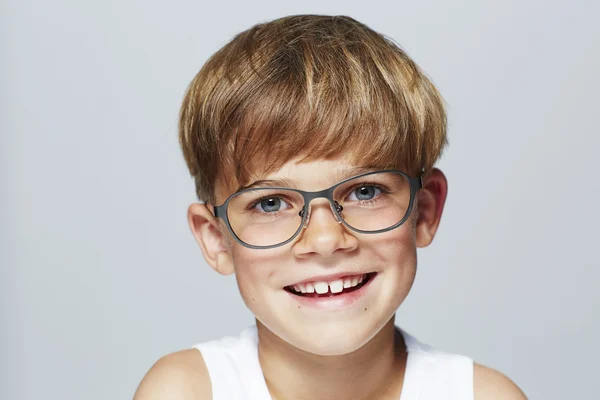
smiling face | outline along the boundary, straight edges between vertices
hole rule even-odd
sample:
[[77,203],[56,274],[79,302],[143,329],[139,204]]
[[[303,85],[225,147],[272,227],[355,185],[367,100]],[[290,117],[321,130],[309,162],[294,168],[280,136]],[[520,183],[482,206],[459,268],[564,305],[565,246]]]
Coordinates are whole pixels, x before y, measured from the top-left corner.
[[[323,198],[312,200],[309,223],[291,243],[272,249],[252,249],[235,242],[227,231],[223,221],[212,216],[210,208],[199,204],[191,205],[189,213],[190,225],[209,264],[221,273],[235,273],[242,299],[260,324],[287,343],[299,349],[318,355],[337,355],[350,353],[367,343],[388,323],[409,292],[415,277],[417,264],[416,247],[429,244],[437,227],[446,193],[445,179],[439,170],[434,170],[418,195],[419,199],[409,219],[399,227],[390,231],[376,234],[362,234],[350,230],[336,219],[328,201]],[[266,180],[285,180],[294,183],[295,188],[308,191],[323,190],[335,184],[356,166],[343,159],[297,163],[291,160],[278,170],[259,179]],[[216,197],[220,205],[231,192],[217,184]]]

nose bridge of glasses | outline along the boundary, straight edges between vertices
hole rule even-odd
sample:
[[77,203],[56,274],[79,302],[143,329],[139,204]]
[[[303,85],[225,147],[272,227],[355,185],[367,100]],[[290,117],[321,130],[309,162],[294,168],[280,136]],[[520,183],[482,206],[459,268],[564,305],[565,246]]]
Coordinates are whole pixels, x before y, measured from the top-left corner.
[[[304,209],[300,212],[300,216],[304,216],[305,211],[307,214],[305,220],[304,218],[303,228],[307,227],[310,220],[313,199],[314,200],[322,198],[326,200],[333,215],[335,219],[338,223],[342,222],[340,217],[338,213],[341,211],[341,207],[333,198],[333,189],[331,188],[320,191],[314,192],[303,192],[305,203]],[[339,210],[336,212],[336,208]]]

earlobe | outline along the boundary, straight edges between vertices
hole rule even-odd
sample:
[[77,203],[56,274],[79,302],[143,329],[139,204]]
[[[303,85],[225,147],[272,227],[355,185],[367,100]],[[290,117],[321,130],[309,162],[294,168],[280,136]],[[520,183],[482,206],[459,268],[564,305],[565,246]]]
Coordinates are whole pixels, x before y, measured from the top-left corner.
[[208,264],[216,271],[224,275],[228,275],[234,272],[233,260],[224,235],[219,226],[219,221],[212,213],[207,204],[194,203],[189,206],[187,217],[190,228]]
[[423,187],[418,193],[418,213],[416,225],[416,246],[421,248],[428,246],[432,242],[440,222],[447,194],[448,186],[446,178],[441,170],[434,168],[430,174],[423,179]]

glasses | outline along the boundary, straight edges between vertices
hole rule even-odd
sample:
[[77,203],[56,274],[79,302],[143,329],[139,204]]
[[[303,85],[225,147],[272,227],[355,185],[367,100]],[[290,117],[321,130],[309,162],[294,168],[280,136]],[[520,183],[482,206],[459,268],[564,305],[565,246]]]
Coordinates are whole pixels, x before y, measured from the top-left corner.
[[366,234],[375,234],[389,231],[398,227],[404,223],[411,213],[416,192],[422,188],[422,178],[415,178],[395,169],[365,173],[346,179],[325,190],[312,192],[282,187],[261,187],[244,189],[233,194],[220,206],[213,207],[215,216],[223,219],[235,240],[243,246],[254,249],[268,249],[284,245],[290,242],[308,225],[311,209],[310,204],[313,199],[324,198],[328,200],[335,219],[353,231]]

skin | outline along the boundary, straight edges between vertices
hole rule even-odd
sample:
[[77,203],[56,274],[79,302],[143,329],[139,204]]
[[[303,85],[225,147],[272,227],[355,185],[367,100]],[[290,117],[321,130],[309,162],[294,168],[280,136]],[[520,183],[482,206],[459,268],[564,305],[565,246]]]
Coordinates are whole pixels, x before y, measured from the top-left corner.
[[[417,264],[416,249],[426,247],[432,242],[440,222],[447,193],[447,181],[440,169],[434,169],[424,180],[424,187],[418,193],[413,213],[403,225],[389,232],[370,235],[355,233],[336,221],[326,199],[316,199],[311,204],[310,222],[297,238],[289,244],[274,249],[262,250],[249,249],[235,242],[228,233],[222,220],[214,217],[211,205],[192,204],[188,211],[189,224],[208,264],[220,274],[235,274],[241,295],[246,305],[255,315],[259,338],[259,360],[272,399],[400,399],[407,356],[402,338],[395,335],[394,314],[409,293],[415,277]],[[195,350],[186,350],[163,357],[152,367],[136,392],[135,400],[166,399],[211,399],[210,380],[200,353]],[[334,274],[340,272],[362,273],[378,272],[360,302],[361,307],[349,307],[340,311],[318,310],[300,305],[282,288],[315,276]],[[263,179],[285,178],[294,181],[299,189],[314,191],[327,188],[336,183],[354,166],[344,159],[316,161],[298,164],[293,160]],[[477,364],[474,368],[475,399],[526,399],[524,395],[516,385],[499,372]],[[217,184],[216,197],[220,205],[233,190]]]

